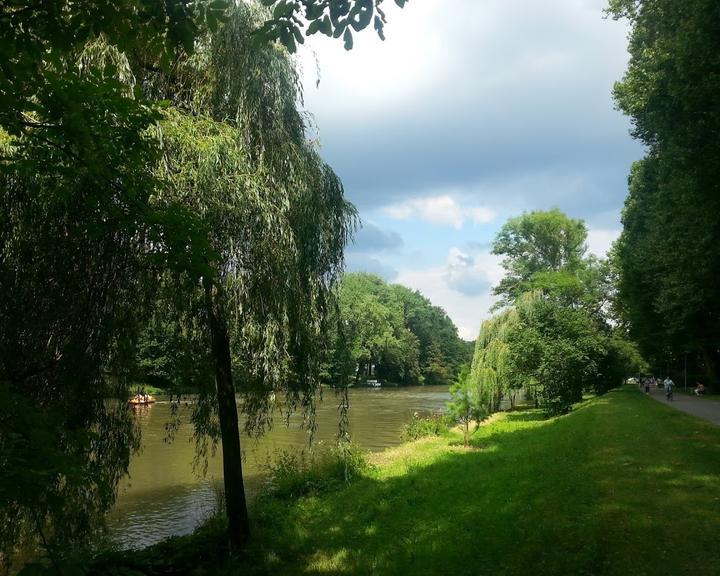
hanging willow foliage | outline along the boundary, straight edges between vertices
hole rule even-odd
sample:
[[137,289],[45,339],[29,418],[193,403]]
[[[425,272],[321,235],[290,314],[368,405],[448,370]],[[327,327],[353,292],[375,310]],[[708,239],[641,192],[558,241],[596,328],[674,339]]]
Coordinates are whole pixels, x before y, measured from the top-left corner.
[[171,103],[157,129],[163,159],[158,166],[159,178],[166,184],[153,199],[153,206],[181,209],[206,235],[208,250],[202,267],[184,271],[189,281],[178,284],[179,291],[205,302],[206,334],[216,386],[203,386],[193,416],[200,455],[207,449],[207,439],[222,440],[228,535],[232,548],[240,548],[249,536],[249,523],[244,493],[235,393],[241,393],[246,432],[259,435],[272,425],[275,393],[283,398],[286,418],[299,409],[309,430],[314,430],[314,398],[319,391],[324,335],[333,304],[334,286],[342,269],[344,248],[354,227],[355,209],[345,201],[340,181],[305,137],[305,121],[296,106],[301,94],[295,65],[282,48],[256,44],[255,31],[262,20],[262,11],[241,2],[218,33],[204,40],[194,56],[178,61],[169,75],[140,61],[146,89],[168,99]]
[[93,128],[110,134],[94,151],[113,161],[113,172],[76,162],[56,147],[43,145],[39,139],[22,138],[2,146],[0,168],[0,203],[4,211],[0,223],[0,503],[0,552],[8,562],[17,546],[43,544],[48,551],[69,554],[82,546],[114,499],[118,480],[126,472],[131,450],[137,446],[136,430],[123,403],[108,402],[108,397],[125,399],[124,379],[108,381],[102,369],[115,362],[122,364],[146,294],[148,274],[143,259],[145,230],[140,223],[146,213],[142,198],[152,178],[141,161],[149,149],[142,141],[132,150],[114,140],[124,129],[108,114],[103,127],[99,118]]
[[520,323],[521,311],[531,311],[533,302],[542,296],[537,292],[528,292],[520,296],[513,307],[508,308],[492,318],[483,322],[477,339],[469,379],[478,388],[481,399],[481,405],[491,412],[498,410],[502,397],[512,394],[532,383],[523,381],[516,369],[510,342],[513,331],[521,328]]
[[[300,408],[313,428],[313,400],[319,388],[319,363],[326,322],[333,304],[333,289],[343,264],[343,251],[355,224],[355,209],[344,199],[342,184],[305,136],[305,119],[296,107],[302,93],[294,63],[281,48],[256,45],[254,31],[262,21],[263,11],[250,5],[240,4],[217,35],[204,39],[194,56],[177,62],[170,75],[139,65],[148,76],[144,82],[149,91],[172,102],[157,130],[163,151],[158,174],[167,184],[154,200],[160,205],[179,205],[197,218],[207,235],[227,312],[238,392],[242,395],[246,430],[261,434],[272,422],[272,393],[284,393],[286,416]],[[196,420],[200,429],[209,412],[207,406],[198,406],[205,416]],[[212,406],[213,390],[206,389],[206,398]]]
[[517,323],[518,319],[517,312],[513,309],[508,309],[500,314],[483,322],[476,343],[476,347],[471,369],[470,378],[479,391],[480,397],[480,404],[489,412],[495,411],[503,395],[509,388],[508,374],[509,350],[507,339],[508,333]]

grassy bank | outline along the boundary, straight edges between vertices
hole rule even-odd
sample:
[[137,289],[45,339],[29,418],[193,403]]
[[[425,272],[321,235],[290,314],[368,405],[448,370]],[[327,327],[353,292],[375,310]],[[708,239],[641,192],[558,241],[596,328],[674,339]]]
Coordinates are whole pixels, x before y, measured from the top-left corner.
[[715,543],[720,530],[720,429],[675,411],[629,387],[583,403],[567,416],[546,420],[539,411],[529,410],[500,415],[473,435],[471,449],[462,448],[459,433],[417,441],[376,456],[376,467],[345,488],[295,501],[269,500],[254,509],[254,539],[244,559],[228,562],[223,566],[203,567],[202,550],[214,545],[207,532],[198,539],[179,539],[164,552],[158,548],[145,559],[185,549],[188,564],[202,572],[268,574],[522,574],[712,575],[720,573],[720,552]]

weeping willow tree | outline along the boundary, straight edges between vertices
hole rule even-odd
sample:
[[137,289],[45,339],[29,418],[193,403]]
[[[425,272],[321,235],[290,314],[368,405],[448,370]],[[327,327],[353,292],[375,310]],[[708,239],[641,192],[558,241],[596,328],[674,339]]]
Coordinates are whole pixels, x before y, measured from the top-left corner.
[[[138,445],[136,431],[125,405],[107,398],[124,398],[124,379],[108,381],[104,370],[111,364],[122,365],[153,275],[145,258],[147,200],[154,184],[153,166],[156,156],[151,138],[137,129],[155,121],[153,112],[118,100],[115,89],[95,91],[96,106],[85,109],[77,102],[77,113],[89,122],[99,141],[90,150],[67,143],[67,148],[48,138],[61,138],[51,124],[12,139],[0,133],[0,278],[0,526],[0,559],[9,563],[18,547],[44,546],[49,552],[71,553],[84,544],[98,525],[99,514],[113,504],[118,479],[126,472],[131,450]],[[33,118],[38,122],[46,120],[36,112]]]
[[[42,543],[66,554],[76,548],[111,504],[138,437],[124,404],[128,360],[150,301],[169,295],[155,312],[180,320],[193,379],[204,388],[195,416],[199,437],[223,437],[232,540],[239,542],[247,534],[232,374],[240,374],[248,428],[260,432],[270,424],[268,390],[287,390],[288,410],[303,409],[311,421],[318,345],[354,212],[343,200],[341,184],[304,138],[304,120],[295,107],[301,91],[293,65],[280,45],[260,45],[273,34],[255,35],[260,19],[270,17],[241,1],[225,26],[225,1],[168,2],[156,10],[132,1],[83,7],[61,0],[49,12],[43,2],[20,2],[0,8],[9,36],[2,46],[4,78],[0,80],[0,123],[15,139],[0,134],[0,328],[0,561],[7,561],[23,542]],[[302,2],[308,23],[332,16],[330,32],[367,27],[368,2]],[[272,15],[296,26],[301,21],[280,10]],[[159,113],[161,99],[171,102],[163,115]],[[295,45],[281,32],[280,43]],[[384,16],[374,26],[380,33]]]
[[166,184],[153,199],[154,204],[184,211],[207,241],[207,258],[189,270],[164,278],[166,289],[183,308],[177,315],[198,328],[198,319],[205,320],[200,332],[208,344],[204,361],[215,377],[201,379],[200,398],[193,416],[199,441],[221,439],[226,507],[231,545],[238,547],[250,536],[243,482],[236,392],[241,393],[246,431],[259,435],[272,424],[272,397],[282,392],[286,416],[299,409],[310,427],[314,427],[314,399],[320,383],[323,336],[332,306],[334,286],[343,267],[343,251],[354,226],[355,210],[344,198],[341,183],[305,136],[305,119],[297,108],[301,88],[293,62],[282,47],[257,45],[253,32],[262,21],[263,12],[243,2],[229,16],[228,22],[215,34],[204,39],[195,55],[177,62],[170,74],[159,72],[142,59],[135,63],[148,93],[171,102],[156,130],[162,153],[157,176]]
[[540,297],[538,293],[529,292],[520,296],[513,307],[508,308],[492,318],[483,322],[476,343],[469,379],[474,385],[478,387],[481,405],[489,412],[497,411],[504,396],[509,396],[513,407],[517,392],[527,386],[531,386],[532,382],[525,381],[517,369],[511,341],[513,331],[521,329],[521,312],[530,310],[533,302]]
[[476,346],[471,369],[470,378],[475,384],[479,391],[481,404],[489,413],[497,410],[504,394],[510,389],[509,372],[509,363],[510,357],[507,339],[508,333],[518,322],[517,312],[513,309],[509,309],[494,317],[483,322],[476,342]]

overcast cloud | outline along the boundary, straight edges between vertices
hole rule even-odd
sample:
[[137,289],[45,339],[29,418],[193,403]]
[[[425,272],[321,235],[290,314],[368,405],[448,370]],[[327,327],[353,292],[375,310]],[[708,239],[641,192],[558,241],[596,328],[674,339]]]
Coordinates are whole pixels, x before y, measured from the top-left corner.
[[[621,77],[626,64],[626,25],[603,18],[604,0],[411,0],[404,10],[390,9],[386,43],[378,41],[369,30],[357,36],[353,52],[344,52],[340,42],[319,38],[303,56],[306,108],[315,115],[324,157],[342,178],[348,198],[356,204],[365,223],[348,255],[348,269],[365,269],[417,289],[447,310],[465,337],[473,339],[492,302],[491,288],[502,275],[497,258],[489,254],[489,244],[505,220],[524,211],[557,207],[588,222],[590,250],[602,255],[617,235],[629,166],[643,151],[628,135],[629,122],[612,108],[612,83]],[[316,88],[316,55],[320,71],[320,85]]]

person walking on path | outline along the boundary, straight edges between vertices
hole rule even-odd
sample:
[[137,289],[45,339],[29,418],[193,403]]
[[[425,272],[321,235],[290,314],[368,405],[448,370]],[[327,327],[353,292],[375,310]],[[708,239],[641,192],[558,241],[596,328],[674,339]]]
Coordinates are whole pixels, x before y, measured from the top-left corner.
[[647,394],[649,394],[650,390],[650,385],[651,379],[648,377],[646,377],[644,382],[645,392]]
[[671,377],[667,376],[663,383],[664,385],[666,396],[667,401],[672,401],[673,399],[673,392],[674,382],[669,378]]

